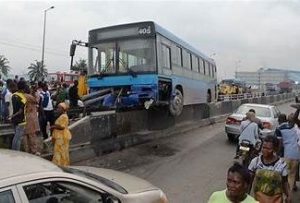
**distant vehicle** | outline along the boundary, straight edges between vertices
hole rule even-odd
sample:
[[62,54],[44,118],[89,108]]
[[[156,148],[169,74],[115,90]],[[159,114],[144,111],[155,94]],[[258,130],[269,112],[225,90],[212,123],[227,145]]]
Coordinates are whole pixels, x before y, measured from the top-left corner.
[[170,112],[173,116],[177,116],[181,114],[184,105],[210,102],[215,100],[216,96],[217,80],[216,82],[217,70],[214,60],[208,57],[160,26],[153,22],[137,22],[139,23],[126,24],[102,28],[89,31],[89,39],[88,43],[74,40],[71,46],[70,56],[74,56],[76,45],[87,46],[89,50],[88,71],[89,78],[88,83],[90,90],[93,92],[109,88],[113,89],[113,93],[104,97],[102,105],[110,107],[117,106],[124,107],[145,106],[146,109],[154,105],[168,105]]
[[119,172],[113,170],[82,166],[76,166],[68,168],[60,168],[48,161],[38,157],[26,153],[2,149],[0,152],[0,159],[1,163],[0,172],[0,203],[49,203],[54,202],[69,203],[92,203],[96,202],[109,203],[134,203],[138,202],[149,203],[168,203],[166,196],[160,189],[152,185],[148,182],[139,178]]
[[224,79],[226,80],[222,80],[219,84],[219,89],[218,91],[219,95],[225,95],[242,94],[247,93],[248,89],[246,86],[246,83],[242,81],[234,79]]
[[279,90],[280,88],[280,93],[288,93],[292,92],[293,84],[294,86],[294,81],[286,80],[288,81],[283,81],[278,84]]
[[68,85],[73,84],[74,81],[79,79],[79,73],[75,72],[68,73],[66,72],[56,72],[54,73],[48,73],[47,77],[47,81],[51,83],[59,82],[66,83]]
[[251,109],[254,109],[256,113],[256,117],[260,119],[264,128],[264,129],[260,131],[261,138],[262,137],[264,137],[268,135],[274,135],[276,127],[278,126],[278,122],[277,120],[280,113],[279,109],[275,106],[271,105],[256,104],[248,103],[247,104],[243,104],[235,111],[230,115],[227,118],[225,124],[225,131],[229,140],[232,141],[238,140],[237,139],[240,134],[240,130],[239,130],[241,122],[245,117],[246,113]]

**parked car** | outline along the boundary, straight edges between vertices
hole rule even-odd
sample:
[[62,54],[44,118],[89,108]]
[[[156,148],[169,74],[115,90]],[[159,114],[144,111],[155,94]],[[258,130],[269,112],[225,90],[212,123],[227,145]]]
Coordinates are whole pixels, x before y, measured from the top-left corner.
[[231,141],[236,141],[240,133],[240,130],[239,130],[241,122],[245,117],[246,113],[251,109],[254,109],[256,113],[256,117],[260,119],[262,123],[263,127],[263,130],[260,130],[260,137],[264,137],[268,135],[274,135],[276,127],[278,126],[278,122],[277,120],[280,113],[279,109],[275,106],[271,105],[258,104],[246,103],[248,104],[243,104],[240,106],[238,108],[235,112],[227,117],[225,125],[225,131],[227,134],[228,139]]
[[105,203],[129,203],[133,202],[154,203],[167,203],[168,201],[163,191],[144,180],[124,173],[106,169],[82,166],[74,166],[67,168],[61,168],[44,159],[26,153],[2,149],[0,152],[0,160],[1,164],[0,171],[0,203],[51,203],[55,202],[64,203],[94,203],[98,202]]

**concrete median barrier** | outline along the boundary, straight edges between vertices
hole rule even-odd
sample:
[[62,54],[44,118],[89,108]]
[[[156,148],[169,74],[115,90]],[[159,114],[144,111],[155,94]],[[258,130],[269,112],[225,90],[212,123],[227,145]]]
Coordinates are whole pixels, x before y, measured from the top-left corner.
[[[176,134],[224,120],[227,114],[231,113],[242,104],[247,103],[266,103],[264,104],[292,101],[294,96],[293,94],[287,94],[283,95],[268,96],[261,98],[251,98],[240,100],[228,101],[205,104],[189,105],[184,107],[183,113],[179,117],[174,117],[169,114],[166,107],[155,108],[147,111],[145,110],[122,112],[107,112],[93,113],[83,121],[79,121],[82,123],[73,124],[70,128],[74,137],[71,142],[71,146],[77,146],[78,150],[71,150],[71,158],[73,162],[79,161],[87,158],[91,156],[99,155],[138,144],[147,142],[151,140]],[[89,147],[80,145],[82,143],[88,143]]]

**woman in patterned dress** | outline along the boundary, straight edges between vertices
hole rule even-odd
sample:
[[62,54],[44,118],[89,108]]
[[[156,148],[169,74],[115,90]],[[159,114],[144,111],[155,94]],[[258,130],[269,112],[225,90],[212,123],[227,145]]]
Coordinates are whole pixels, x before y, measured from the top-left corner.
[[52,140],[54,144],[54,149],[52,162],[60,166],[66,166],[70,165],[69,152],[69,143],[72,137],[71,133],[68,128],[69,123],[69,119],[67,113],[68,106],[64,103],[60,103],[57,107],[58,112],[60,115],[56,120],[54,125],[51,126],[51,130],[53,130],[52,135]]

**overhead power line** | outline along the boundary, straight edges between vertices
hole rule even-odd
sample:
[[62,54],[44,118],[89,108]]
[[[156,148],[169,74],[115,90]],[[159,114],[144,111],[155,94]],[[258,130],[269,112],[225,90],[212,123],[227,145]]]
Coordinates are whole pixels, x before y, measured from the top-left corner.
[[[37,52],[41,52],[41,49],[33,47],[21,45],[20,44],[16,44],[7,42],[0,41],[0,44],[7,46],[15,47],[29,50]],[[66,53],[66,55],[59,53],[51,51],[46,51],[48,50],[44,51],[49,54],[63,57],[69,57]]]

